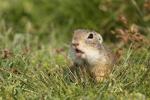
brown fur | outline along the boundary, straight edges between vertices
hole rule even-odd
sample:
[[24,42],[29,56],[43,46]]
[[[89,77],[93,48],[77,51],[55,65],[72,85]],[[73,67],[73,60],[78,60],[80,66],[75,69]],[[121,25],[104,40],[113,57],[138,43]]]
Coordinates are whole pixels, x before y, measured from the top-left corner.
[[[99,33],[93,31],[85,30],[76,30],[74,33],[72,41],[73,46],[71,46],[71,49],[72,59],[74,63],[72,67],[71,66],[72,71],[76,70],[78,66],[82,66],[81,69],[86,69],[86,73],[87,72],[97,81],[101,81],[108,77],[112,70],[114,63],[115,63],[113,54],[112,53],[112,52],[105,47],[103,46],[102,41],[100,37]],[[93,37],[89,39],[89,37],[88,39],[89,34],[93,34]],[[74,50],[78,49],[82,51],[83,52],[78,52]],[[77,57],[79,56],[75,54],[78,54],[82,56]],[[76,44],[78,45],[75,45]]]

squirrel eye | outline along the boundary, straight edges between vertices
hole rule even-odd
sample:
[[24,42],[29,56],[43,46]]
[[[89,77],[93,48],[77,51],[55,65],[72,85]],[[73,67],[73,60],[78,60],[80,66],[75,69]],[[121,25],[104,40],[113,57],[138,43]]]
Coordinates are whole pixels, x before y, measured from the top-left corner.
[[93,34],[91,34],[93,33],[89,34],[88,39],[93,39]]

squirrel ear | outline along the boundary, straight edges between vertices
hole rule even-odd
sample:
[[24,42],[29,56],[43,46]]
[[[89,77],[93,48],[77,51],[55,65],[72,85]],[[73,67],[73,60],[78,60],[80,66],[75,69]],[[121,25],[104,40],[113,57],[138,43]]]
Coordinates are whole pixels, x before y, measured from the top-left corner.
[[100,43],[100,45],[103,41],[103,39],[101,35],[99,33],[98,35],[98,39]]

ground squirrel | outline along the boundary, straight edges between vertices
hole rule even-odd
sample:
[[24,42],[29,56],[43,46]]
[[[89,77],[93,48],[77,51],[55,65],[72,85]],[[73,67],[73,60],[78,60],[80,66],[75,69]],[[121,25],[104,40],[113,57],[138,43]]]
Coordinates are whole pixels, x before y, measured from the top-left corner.
[[77,29],[79,30],[75,30],[73,35],[71,48],[70,49],[70,55],[72,59],[73,63],[72,69],[76,69],[78,65],[79,66],[83,66],[90,74],[96,81],[100,81],[104,79],[109,75],[112,70],[114,63],[114,57],[111,51],[104,47],[103,43],[103,39],[101,35],[98,33],[97,32],[83,29]]

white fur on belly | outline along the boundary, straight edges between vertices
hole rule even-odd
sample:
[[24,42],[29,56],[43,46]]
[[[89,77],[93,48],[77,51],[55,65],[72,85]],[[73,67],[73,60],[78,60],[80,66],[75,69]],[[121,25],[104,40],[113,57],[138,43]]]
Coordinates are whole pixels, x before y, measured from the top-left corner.
[[105,57],[103,53],[102,54],[98,52],[100,51],[98,50],[92,50],[88,49],[90,50],[86,50],[86,55],[85,53],[88,63],[91,64],[95,64],[99,62],[106,62],[106,61]]

